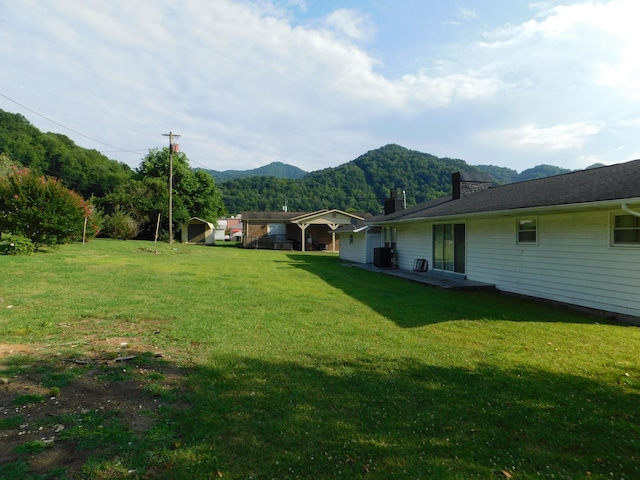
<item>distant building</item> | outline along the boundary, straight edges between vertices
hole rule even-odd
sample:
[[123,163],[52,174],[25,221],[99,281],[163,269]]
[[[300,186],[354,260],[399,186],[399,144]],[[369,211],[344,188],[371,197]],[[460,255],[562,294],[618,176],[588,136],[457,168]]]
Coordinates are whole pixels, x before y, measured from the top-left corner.
[[306,251],[313,250],[324,250],[339,251],[339,241],[336,237],[335,230],[342,225],[363,221],[370,214],[354,214],[335,209],[312,212],[289,212],[285,211],[271,212],[242,212],[243,236],[242,241],[245,248],[285,249]]

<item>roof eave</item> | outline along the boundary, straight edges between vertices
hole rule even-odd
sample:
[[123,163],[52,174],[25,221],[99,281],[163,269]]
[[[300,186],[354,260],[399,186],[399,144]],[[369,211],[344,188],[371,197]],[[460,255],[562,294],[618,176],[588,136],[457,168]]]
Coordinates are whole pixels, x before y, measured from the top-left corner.
[[495,210],[488,211],[434,216],[425,216],[413,218],[374,222],[367,224],[371,226],[381,226],[399,224],[404,224],[428,221],[442,221],[462,219],[472,217],[476,218],[489,217],[493,217],[516,216],[526,214],[538,214],[546,212],[559,213],[563,211],[572,212],[597,209],[610,209],[615,207],[622,209],[622,204],[633,205],[640,204],[640,197],[591,202],[587,202],[572,204],[546,206],[526,207],[513,209]]

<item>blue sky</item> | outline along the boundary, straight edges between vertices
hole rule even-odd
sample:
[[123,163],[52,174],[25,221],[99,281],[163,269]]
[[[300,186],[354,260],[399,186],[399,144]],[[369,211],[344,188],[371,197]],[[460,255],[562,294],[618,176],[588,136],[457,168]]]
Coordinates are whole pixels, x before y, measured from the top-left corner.
[[544,163],[578,170],[597,162],[609,164],[640,158],[640,30],[636,25],[640,8],[638,0],[521,1],[517,0],[156,0],[152,2],[124,0],[0,0],[0,109],[25,115],[40,130],[64,133],[81,146],[96,149],[135,168],[148,149],[165,146],[168,131],[180,134],[181,149],[196,166],[218,170],[251,169],[279,160],[312,171],[343,164],[368,151],[392,143],[442,157],[460,158],[471,164],[492,164],[520,171]]

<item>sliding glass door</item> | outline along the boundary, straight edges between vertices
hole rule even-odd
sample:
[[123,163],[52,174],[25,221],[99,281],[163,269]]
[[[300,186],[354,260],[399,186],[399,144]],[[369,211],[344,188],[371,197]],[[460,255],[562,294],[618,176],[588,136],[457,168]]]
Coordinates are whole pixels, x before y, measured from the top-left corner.
[[449,271],[459,273],[465,273],[465,224],[439,224],[433,226],[433,261],[434,269]]

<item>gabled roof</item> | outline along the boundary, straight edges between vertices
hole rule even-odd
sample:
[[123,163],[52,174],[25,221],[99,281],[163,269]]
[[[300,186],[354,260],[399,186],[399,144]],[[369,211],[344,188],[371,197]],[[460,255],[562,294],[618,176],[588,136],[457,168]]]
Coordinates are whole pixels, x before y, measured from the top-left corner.
[[308,219],[316,218],[328,214],[336,213],[359,220],[362,220],[371,215],[366,213],[350,213],[342,211],[338,209],[325,209],[312,212],[286,212],[282,211],[270,212],[242,212],[242,219],[247,221],[256,222],[291,223],[301,223]]
[[247,212],[242,212],[241,216],[244,221],[264,221],[283,222],[287,222],[296,217],[302,215],[306,214],[306,212],[287,212],[283,211],[267,212],[253,212],[249,211]]
[[368,219],[367,223],[384,223],[388,222],[498,212],[505,212],[513,210],[553,208],[563,206],[569,207],[583,206],[598,202],[631,200],[640,202],[640,159],[630,162],[580,171],[533,180],[494,187],[456,199],[445,197],[385,216],[378,216]]
[[297,223],[302,223],[305,221],[311,221],[317,218],[324,217],[327,215],[331,215],[333,218],[339,215],[358,221],[364,220],[369,214],[354,213],[350,213],[337,209],[328,209],[324,210],[321,210],[298,216],[299,217],[292,218],[292,222]]
[[206,224],[210,229],[214,228],[214,224],[198,217],[191,217],[188,222],[185,223],[185,225],[192,224],[198,224],[196,223]]

